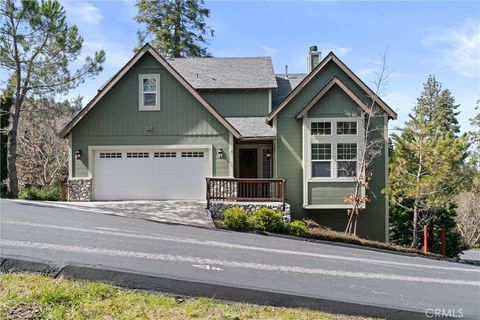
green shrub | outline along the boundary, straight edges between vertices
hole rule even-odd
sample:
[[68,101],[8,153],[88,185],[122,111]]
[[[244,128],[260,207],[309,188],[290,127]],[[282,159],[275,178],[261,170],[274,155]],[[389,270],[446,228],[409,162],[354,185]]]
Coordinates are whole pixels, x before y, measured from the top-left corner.
[[306,223],[302,221],[298,220],[290,222],[287,225],[288,234],[300,237],[305,237],[308,233],[308,231]]
[[283,216],[281,212],[276,212],[272,209],[263,207],[253,212],[249,219],[249,223],[252,228],[262,231],[277,232],[284,232],[285,226],[283,220]]
[[249,225],[248,226],[247,216],[242,208],[236,207],[224,210],[224,223],[229,227],[233,229],[242,230],[243,230],[247,229]]
[[60,193],[58,188],[56,187],[45,188],[39,187],[25,187],[19,194],[19,199],[32,200],[58,201],[60,197]]

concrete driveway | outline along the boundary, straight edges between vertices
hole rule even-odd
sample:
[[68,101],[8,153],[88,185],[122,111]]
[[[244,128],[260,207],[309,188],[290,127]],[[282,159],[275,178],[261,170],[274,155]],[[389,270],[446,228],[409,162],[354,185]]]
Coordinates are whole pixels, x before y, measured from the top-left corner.
[[186,200],[167,200],[163,201],[145,200],[137,201],[103,201],[81,202],[51,202],[29,201],[22,201],[38,205],[42,204],[66,208],[130,217],[139,218],[161,222],[204,227],[213,228],[214,226],[209,212],[205,209],[206,205],[206,201]]

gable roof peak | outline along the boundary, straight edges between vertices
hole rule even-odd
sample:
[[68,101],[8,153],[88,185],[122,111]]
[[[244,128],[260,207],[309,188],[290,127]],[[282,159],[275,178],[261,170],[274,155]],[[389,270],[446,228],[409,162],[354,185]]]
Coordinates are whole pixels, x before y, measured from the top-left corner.
[[143,57],[146,52],[149,52],[157,62],[161,65],[205,108],[228,130],[232,133],[235,138],[240,138],[240,133],[222,116],[199,94],[189,82],[158,53],[156,49],[155,49],[147,42],[112,78],[108,81],[88,104],[60,131],[59,136],[64,139],[71,131],[96,104],[103,98],[105,94],[109,92],[119,80],[123,78],[128,71]]
[[313,68],[313,69],[290,93],[280,104],[267,115],[267,122],[271,121],[299,92],[331,61],[337,65],[351,79],[370,97],[376,101],[390,118],[395,119],[397,118],[397,113],[391,108],[371,89],[356,75],[354,74],[352,70],[331,51]]

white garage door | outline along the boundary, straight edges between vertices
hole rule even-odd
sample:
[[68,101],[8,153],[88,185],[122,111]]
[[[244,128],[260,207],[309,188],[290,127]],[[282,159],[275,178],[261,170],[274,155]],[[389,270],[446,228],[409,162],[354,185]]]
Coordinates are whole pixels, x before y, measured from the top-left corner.
[[176,199],[205,199],[205,177],[210,176],[208,150],[194,150],[116,151],[98,151],[94,153],[94,179],[93,191],[95,200],[138,200],[155,199],[159,200]]

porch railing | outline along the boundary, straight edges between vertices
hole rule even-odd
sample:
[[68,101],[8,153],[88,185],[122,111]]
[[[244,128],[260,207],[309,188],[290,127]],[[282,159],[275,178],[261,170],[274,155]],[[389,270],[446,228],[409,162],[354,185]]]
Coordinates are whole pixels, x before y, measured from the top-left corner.
[[236,178],[211,178],[206,178],[206,188],[207,208],[210,208],[210,201],[230,201],[259,202],[282,202],[284,208],[285,206],[285,187],[286,179],[258,179]]

